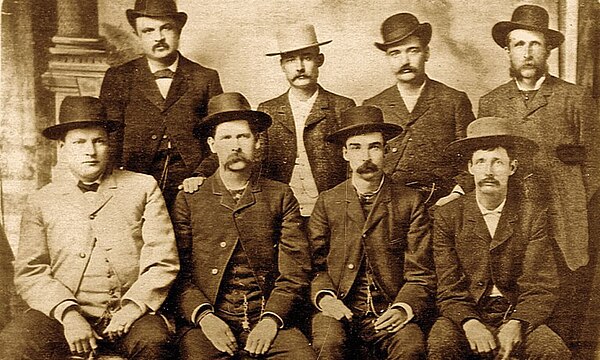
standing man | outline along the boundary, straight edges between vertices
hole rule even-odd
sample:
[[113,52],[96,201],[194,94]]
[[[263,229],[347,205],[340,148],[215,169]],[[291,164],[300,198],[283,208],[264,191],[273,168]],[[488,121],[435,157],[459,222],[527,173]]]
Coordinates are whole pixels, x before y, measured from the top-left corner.
[[427,320],[432,308],[435,282],[431,252],[429,219],[419,192],[397,183],[383,172],[385,142],[401,134],[402,128],[394,124],[385,123],[380,109],[370,106],[359,106],[342,113],[342,121],[347,125],[328,136],[327,140],[343,147],[343,156],[352,170],[351,178],[320,195],[309,223],[309,231],[315,275],[311,285],[311,297],[319,312],[314,316],[312,326],[313,346],[321,359],[345,359],[353,343],[365,344],[376,359],[423,359],[425,351],[424,335],[418,323]]
[[22,218],[21,237],[16,258],[15,279],[17,290],[30,309],[6,327],[0,338],[0,359],[65,359],[70,353],[92,359],[96,350],[111,349],[130,359],[165,359],[168,355],[169,332],[163,318],[156,314],[179,270],[179,262],[173,230],[164,201],[155,180],[150,176],[112,169],[109,163],[110,152],[108,134],[122,127],[122,122],[107,120],[105,111],[98,99],[90,97],[68,97],[61,103],[59,123],[42,131],[46,138],[58,141],[58,155],[66,164],[67,170],[28,198]]
[[179,185],[185,178],[190,177],[203,158],[207,150],[201,140],[194,136],[194,128],[206,113],[207,102],[212,96],[222,93],[219,77],[216,71],[206,68],[183,57],[178,51],[180,35],[187,18],[186,13],[178,12],[174,0],[136,0],[134,9],[127,9],[127,18],[134,30],[144,52],[144,56],[119,66],[110,68],[106,74],[102,85],[100,97],[107,109],[109,118],[117,120],[127,125],[118,135],[117,163],[126,169],[153,175],[159,183],[169,209],[174,201]]
[[[310,216],[319,193],[333,187],[346,179],[346,164],[340,156],[340,150],[336,145],[323,141],[324,136],[342,127],[340,121],[340,113],[356,104],[353,100],[332,93],[322,88],[318,83],[319,68],[323,65],[325,58],[319,47],[332,41],[318,42],[313,25],[298,24],[285,27],[278,34],[279,52],[270,53],[266,56],[280,56],[280,66],[290,86],[288,92],[258,105],[258,110],[266,113],[273,119],[273,123],[266,133],[262,167],[262,174],[267,178],[289,184],[300,205],[300,211],[303,217]],[[197,171],[204,177],[211,175],[213,169]]]
[[561,277],[562,296],[551,324],[565,339],[572,340],[577,334],[584,303],[580,301],[578,286],[587,286],[585,268],[577,271],[588,263],[588,227],[587,204],[592,195],[598,190],[600,182],[600,147],[598,143],[600,128],[595,102],[582,87],[568,83],[549,74],[547,62],[552,50],[562,43],[564,36],[559,32],[548,28],[548,14],[544,8],[532,5],[522,5],[515,10],[510,21],[499,22],[491,29],[495,42],[507,52],[510,62],[511,81],[498,87],[480,99],[479,116],[496,116],[513,118],[521,133],[536,141],[540,148],[534,159],[530,170],[543,185],[535,187],[549,205],[551,233],[560,250],[559,273]]
[[181,191],[177,198],[173,216],[182,262],[182,272],[179,295],[179,307],[187,323],[179,342],[182,359],[226,359],[236,356],[261,356],[261,358],[314,359],[314,354],[305,337],[294,325],[295,308],[303,299],[309,285],[310,260],[307,240],[300,228],[300,215],[297,202],[287,184],[264,179],[254,166],[257,151],[261,147],[257,137],[271,125],[271,119],[267,114],[251,110],[247,101],[240,93],[225,93],[210,100],[208,110],[209,114],[201,123],[201,130],[207,134],[209,147],[217,156],[220,168],[193,195]]
[[452,142],[446,153],[468,159],[468,171],[474,178],[476,190],[436,210],[433,237],[434,257],[438,281],[437,302],[441,316],[434,325],[429,335],[429,360],[458,360],[475,358],[494,359],[570,359],[570,352],[560,337],[545,325],[557,301],[559,283],[552,241],[548,234],[547,209],[542,202],[535,202],[523,195],[518,182],[513,179],[519,160],[536,151],[536,143],[526,138],[517,136],[508,119],[496,118],[480,118],[469,125],[466,138]]
[[386,122],[400,125],[404,130],[403,135],[389,141],[390,152],[386,158],[383,170],[399,183],[418,189],[425,194],[428,206],[436,204],[437,200],[451,193],[456,184],[455,177],[460,173],[443,159],[442,154],[446,145],[455,140],[464,137],[467,125],[474,119],[470,102],[466,94],[429,78],[425,71],[425,64],[429,58],[429,42],[431,38],[432,30],[430,23],[420,23],[416,17],[409,13],[398,13],[385,20],[381,28],[383,42],[374,44],[385,53],[391,69],[397,80],[396,84],[377,95],[364,101],[364,105],[373,105],[382,109]]

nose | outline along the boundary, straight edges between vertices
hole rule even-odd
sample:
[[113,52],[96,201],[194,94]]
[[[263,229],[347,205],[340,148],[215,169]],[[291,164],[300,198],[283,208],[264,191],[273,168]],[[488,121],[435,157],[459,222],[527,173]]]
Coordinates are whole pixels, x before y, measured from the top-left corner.
[[160,42],[164,40],[165,38],[165,34],[164,36],[163,30],[158,30],[160,31],[156,31],[155,39],[154,39],[156,42]]
[[532,47],[529,45],[528,44],[525,48],[524,54],[524,58],[527,59],[531,58],[532,54]]
[[305,67],[304,60],[302,59],[298,59],[296,62],[296,70],[301,73],[303,73],[305,71]]
[[86,142],[85,145],[84,150],[85,154],[91,156],[95,156],[97,152],[96,145],[91,142]]

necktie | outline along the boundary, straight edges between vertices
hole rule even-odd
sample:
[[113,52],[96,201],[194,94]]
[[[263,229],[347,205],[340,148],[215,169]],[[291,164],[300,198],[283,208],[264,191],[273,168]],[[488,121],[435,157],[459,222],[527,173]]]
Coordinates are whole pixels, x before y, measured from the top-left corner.
[[161,69],[163,70],[159,70],[153,73],[154,78],[157,79],[166,78],[173,79],[173,78],[175,74],[176,73],[169,69]]
[[99,184],[98,183],[86,184],[81,181],[79,181],[77,185],[83,193],[85,193],[89,191],[96,192],[99,186]]

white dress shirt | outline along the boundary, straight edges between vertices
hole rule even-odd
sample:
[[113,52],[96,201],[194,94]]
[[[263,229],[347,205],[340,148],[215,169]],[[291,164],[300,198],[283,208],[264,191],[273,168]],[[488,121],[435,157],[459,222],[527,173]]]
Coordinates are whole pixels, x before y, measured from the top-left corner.
[[[477,204],[482,214],[487,226],[490,235],[493,239],[501,216],[501,213],[506,203],[506,199],[496,208],[492,210],[487,209],[477,200]],[[494,284],[489,295],[490,297],[494,297],[503,296],[495,284]]]
[[[158,78],[160,79],[155,79],[155,81],[163,98],[167,99],[166,98],[173,80],[174,79],[168,78]],[[154,73],[160,70],[168,69],[174,72],[176,72],[178,66],[179,54],[176,60],[169,66],[165,68],[163,67],[160,68],[156,66],[149,62],[148,63],[151,73],[155,74]]]

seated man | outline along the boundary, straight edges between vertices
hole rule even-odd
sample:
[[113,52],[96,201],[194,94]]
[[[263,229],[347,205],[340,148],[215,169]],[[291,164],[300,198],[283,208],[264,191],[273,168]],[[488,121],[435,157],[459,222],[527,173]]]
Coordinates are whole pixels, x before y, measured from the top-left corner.
[[98,99],[90,97],[66,97],[60,107],[59,124],[44,129],[43,136],[58,141],[58,158],[65,161],[65,170],[50,183],[30,196],[23,212],[20,240],[14,273],[17,291],[31,309],[8,325],[0,338],[0,359],[64,359],[72,352],[91,359],[99,344],[131,359],[164,359],[168,354],[169,331],[163,318],[154,313],[159,309],[178,273],[179,263],[173,230],[163,198],[155,180],[150,176],[110,168],[108,133],[119,129],[119,123],[107,120],[105,111]]
[[180,339],[180,359],[226,359],[231,357],[258,356],[262,358],[315,359],[314,353],[299,329],[293,327],[294,307],[308,290],[310,266],[308,243],[300,228],[301,219],[298,203],[288,185],[263,178],[258,171],[254,171],[254,160],[260,145],[258,134],[270,127],[271,119],[266,113],[251,110],[247,101],[240,93],[224,93],[209,100],[208,115],[200,125],[199,132],[208,135],[208,144],[219,160],[219,169],[193,194],[180,192],[176,199],[173,217],[177,239],[182,259],[182,273],[180,278],[179,307],[187,323]]
[[545,325],[555,306],[559,284],[552,240],[548,236],[548,216],[546,207],[524,196],[521,184],[511,179],[517,168],[517,157],[534,154],[538,146],[532,141],[516,135],[507,118],[480,118],[467,127],[467,137],[450,144],[446,150],[449,155],[468,159],[468,171],[474,177],[475,191],[437,209],[435,215],[433,239],[434,257],[438,279],[437,301],[441,317],[436,321],[429,335],[429,359],[452,360],[479,358],[509,359],[516,358],[539,359],[570,359],[570,354],[560,337]]
[[320,359],[345,359],[351,343],[363,343],[379,359],[420,359],[424,357],[425,345],[424,335],[417,321],[426,320],[428,311],[432,308],[435,280],[431,255],[429,219],[419,192],[397,183],[382,172],[386,141],[402,133],[401,126],[384,122],[381,110],[371,106],[358,106],[342,113],[341,120],[346,126],[328,136],[327,140],[343,146],[343,156],[352,170],[351,178],[320,195],[309,223],[309,234],[316,276],[312,282],[311,296],[319,312],[314,316],[312,326],[313,346]]

